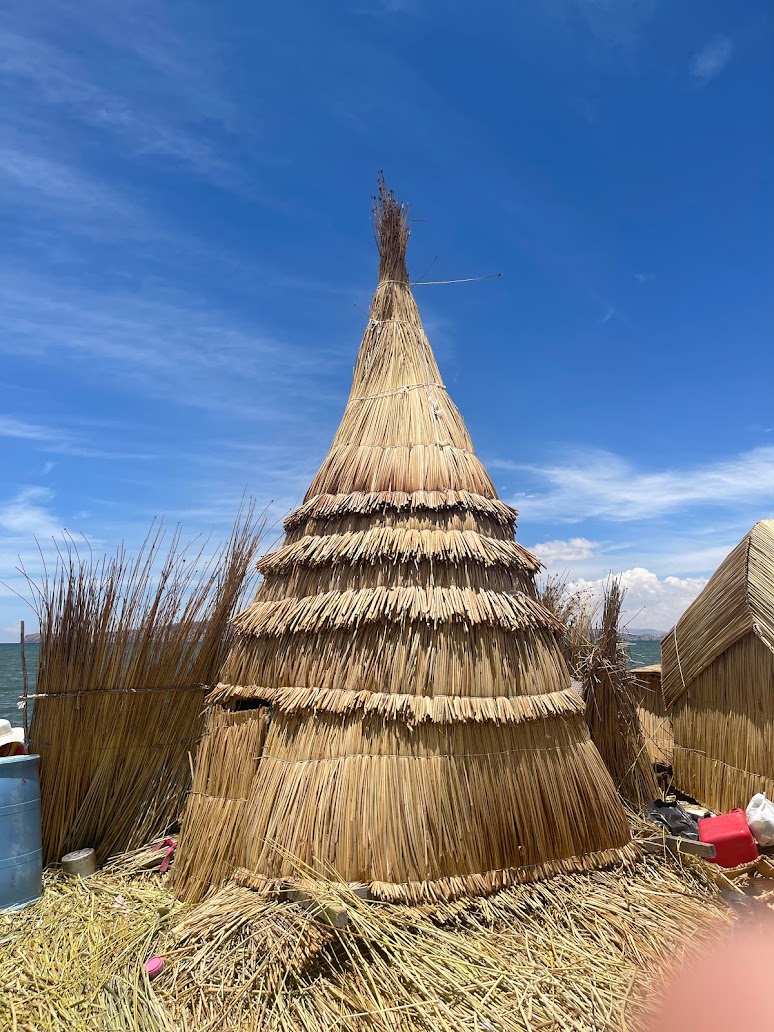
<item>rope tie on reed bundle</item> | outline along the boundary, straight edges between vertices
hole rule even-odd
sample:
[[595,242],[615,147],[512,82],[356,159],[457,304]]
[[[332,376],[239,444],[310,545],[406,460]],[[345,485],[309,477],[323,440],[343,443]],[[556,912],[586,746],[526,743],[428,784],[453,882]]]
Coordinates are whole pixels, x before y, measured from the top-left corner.
[[677,662],[683,688],[684,692],[687,692],[687,686],[683,674],[678,645],[676,629],[677,625],[673,626],[673,635]]
[[367,753],[359,752],[313,758],[293,759],[263,752],[252,757],[253,760],[262,762],[269,761],[297,766],[326,763],[333,763],[345,760],[358,758],[374,760],[395,759],[413,761],[454,760],[509,756],[515,755],[541,753],[559,753],[573,751],[582,743],[572,742],[550,746],[528,746],[502,750],[470,752],[441,753],[410,755],[403,753]]
[[444,383],[414,383],[376,394],[359,396],[350,399],[350,402],[359,402],[379,399],[388,397],[403,393],[407,393],[412,390],[432,387],[446,390]]

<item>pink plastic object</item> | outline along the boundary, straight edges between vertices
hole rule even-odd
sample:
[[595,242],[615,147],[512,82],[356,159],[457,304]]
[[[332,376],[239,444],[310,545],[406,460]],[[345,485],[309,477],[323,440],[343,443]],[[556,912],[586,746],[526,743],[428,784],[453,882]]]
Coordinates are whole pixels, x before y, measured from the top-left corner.
[[698,819],[699,841],[715,844],[716,858],[712,861],[728,869],[756,859],[758,855],[758,848],[747,824],[745,811],[738,808],[717,817]]
[[160,956],[153,956],[145,963],[144,967],[146,972],[150,978],[154,978],[163,971],[165,963],[164,958]]

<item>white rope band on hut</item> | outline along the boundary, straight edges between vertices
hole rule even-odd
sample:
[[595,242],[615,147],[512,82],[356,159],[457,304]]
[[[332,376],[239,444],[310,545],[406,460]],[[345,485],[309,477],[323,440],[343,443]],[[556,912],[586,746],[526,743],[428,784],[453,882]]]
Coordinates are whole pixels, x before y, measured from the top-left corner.
[[687,692],[687,686],[684,677],[680,657],[676,631],[677,623],[673,628],[673,635],[677,662],[683,688],[684,692]]

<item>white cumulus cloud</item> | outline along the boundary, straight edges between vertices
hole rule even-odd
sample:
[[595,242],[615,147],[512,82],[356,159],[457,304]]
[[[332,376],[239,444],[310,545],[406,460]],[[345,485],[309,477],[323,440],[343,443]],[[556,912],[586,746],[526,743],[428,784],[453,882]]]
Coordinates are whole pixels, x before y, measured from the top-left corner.
[[[672,627],[685,610],[707,583],[707,577],[684,577],[668,576],[661,578],[646,568],[636,567],[622,571],[618,575],[626,592],[622,622],[635,628],[644,627],[665,631]],[[579,579],[572,582],[571,589],[588,592],[596,601],[601,600],[608,577],[595,579]]]
[[596,553],[597,543],[582,537],[574,537],[566,540],[554,540],[538,543],[531,549],[543,563],[549,569],[569,563],[592,558]]

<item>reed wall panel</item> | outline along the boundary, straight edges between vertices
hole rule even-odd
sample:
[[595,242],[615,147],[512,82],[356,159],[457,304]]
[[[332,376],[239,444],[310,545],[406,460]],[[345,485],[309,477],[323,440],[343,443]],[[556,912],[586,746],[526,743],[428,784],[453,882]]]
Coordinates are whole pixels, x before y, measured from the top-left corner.
[[722,812],[737,806],[745,808],[753,793],[765,791],[770,795],[774,774],[774,716],[770,703],[774,696],[774,655],[755,634],[749,633],[729,648],[695,679],[672,713],[675,744],[673,762],[675,784],[711,809]]

